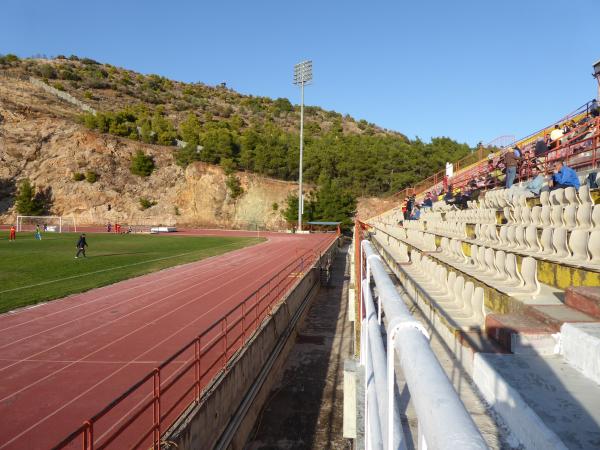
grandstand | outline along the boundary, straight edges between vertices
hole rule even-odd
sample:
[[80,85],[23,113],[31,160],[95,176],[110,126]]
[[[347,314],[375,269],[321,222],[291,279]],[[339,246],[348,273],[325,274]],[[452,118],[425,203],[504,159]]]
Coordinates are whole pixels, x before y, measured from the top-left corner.
[[[357,225],[354,239],[368,239],[398,279],[405,302],[418,308],[430,327],[442,336],[462,368],[468,372],[485,400],[491,405],[524,448],[600,448],[600,239],[600,193],[594,180],[600,177],[600,119],[588,116],[586,104],[556,123],[569,130],[543,154],[534,154],[535,143],[553,128],[553,124],[487,157],[483,154],[480,161],[457,170],[449,180],[439,174],[400,194],[399,198],[415,195],[417,204],[423,200],[426,192],[441,193],[454,187],[455,193],[465,189],[471,180],[487,171],[489,160],[497,161],[517,144],[523,156],[516,186],[511,189],[502,188],[498,179],[475,199],[466,201],[463,208],[437,197],[431,208],[423,208],[419,220],[406,220],[399,206]],[[539,196],[526,196],[521,189],[530,178],[532,165],[541,166],[546,174],[551,173],[553,163],[560,160],[576,170],[581,186],[553,189],[545,181]],[[361,251],[357,251],[356,262],[360,261],[360,275],[368,264]],[[368,277],[356,276],[363,283],[369,281]]]

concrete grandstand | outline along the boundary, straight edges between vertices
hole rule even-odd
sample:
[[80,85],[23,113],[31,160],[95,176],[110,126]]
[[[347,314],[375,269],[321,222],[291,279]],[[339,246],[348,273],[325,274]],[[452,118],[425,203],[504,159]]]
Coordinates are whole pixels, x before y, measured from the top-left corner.
[[[438,336],[453,355],[456,367],[464,372],[509,431],[513,444],[499,447],[600,449],[600,238],[600,192],[595,181],[600,175],[600,120],[586,104],[557,122],[505,148],[491,152],[481,149],[476,162],[457,164],[451,178],[441,173],[399,194],[398,206],[357,225],[354,241],[369,240],[396,279],[396,288],[407,305],[416,310],[429,334]],[[562,161],[577,172],[579,187],[553,188],[547,176],[538,195],[525,194],[524,188],[531,179],[533,166],[550,176],[555,161]],[[367,323],[363,282],[370,284],[373,263],[364,247],[356,243],[357,328]],[[511,152],[516,145],[522,156],[515,186],[505,190],[502,168],[493,173],[506,152]],[[407,220],[400,203],[412,196],[414,205],[432,197],[431,207],[422,207],[418,220]],[[560,129],[561,136],[553,140],[548,136],[553,129]],[[366,439],[373,435],[372,424],[366,425]],[[463,202],[446,201],[457,196],[464,196]],[[486,182],[475,187],[473,180],[485,178]],[[546,149],[541,153],[539,142],[544,142]],[[487,444],[494,447],[486,435]]]

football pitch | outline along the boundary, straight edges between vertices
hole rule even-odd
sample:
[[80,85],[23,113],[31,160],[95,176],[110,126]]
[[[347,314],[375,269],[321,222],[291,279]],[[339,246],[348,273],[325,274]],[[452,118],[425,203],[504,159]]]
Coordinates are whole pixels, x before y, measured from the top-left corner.
[[17,308],[77,293],[169,267],[199,260],[255,244],[265,239],[242,237],[226,237],[158,236],[137,234],[127,235],[86,233],[88,245],[85,257],[75,258],[78,233],[44,233],[41,241],[35,240],[33,233],[19,233],[15,242],[8,242],[8,232],[4,232],[0,243],[0,313]]

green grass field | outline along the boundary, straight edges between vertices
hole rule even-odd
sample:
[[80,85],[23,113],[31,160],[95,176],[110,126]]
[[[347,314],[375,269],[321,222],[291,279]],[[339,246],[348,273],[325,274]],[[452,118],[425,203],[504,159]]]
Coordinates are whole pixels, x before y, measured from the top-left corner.
[[36,241],[31,233],[19,233],[16,242],[10,243],[4,232],[0,244],[0,313],[20,307],[62,297],[169,267],[202,259],[258,243],[265,239],[230,237],[194,237],[138,235],[87,234],[87,258],[74,259],[78,234],[72,233],[55,234],[45,233],[41,241]]

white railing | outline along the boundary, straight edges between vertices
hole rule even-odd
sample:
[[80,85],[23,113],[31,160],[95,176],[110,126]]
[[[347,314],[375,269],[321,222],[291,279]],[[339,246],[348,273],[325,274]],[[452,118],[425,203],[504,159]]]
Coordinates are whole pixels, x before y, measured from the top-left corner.
[[[480,450],[489,448],[440,365],[429,345],[429,334],[410,313],[385,269],[385,265],[369,241],[365,240],[361,244],[361,260],[354,263],[361,264],[362,292],[360,309],[366,312],[361,328],[361,363],[365,368],[365,448],[370,449],[404,449],[408,446],[402,432],[400,416],[395,394],[396,374],[395,368],[396,354],[414,405],[418,421],[418,450],[458,449],[465,450]],[[372,287],[376,288],[377,306],[374,301]],[[384,348],[383,331],[387,334],[387,342]],[[385,314],[385,331],[381,313]],[[375,282],[371,287],[371,276]]]

